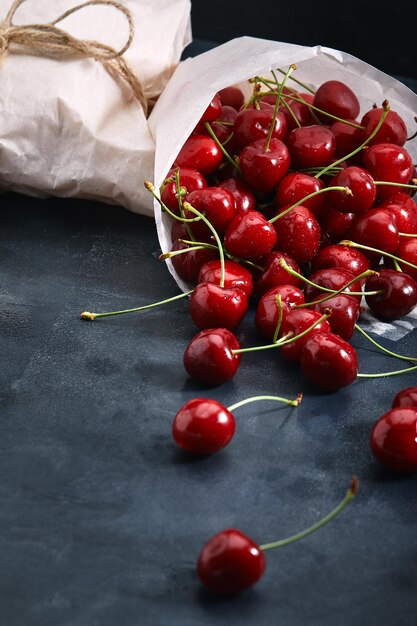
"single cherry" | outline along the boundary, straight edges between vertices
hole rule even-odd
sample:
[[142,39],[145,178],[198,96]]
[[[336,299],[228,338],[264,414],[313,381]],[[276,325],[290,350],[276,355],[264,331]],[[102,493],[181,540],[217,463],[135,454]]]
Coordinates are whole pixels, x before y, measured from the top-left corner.
[[[384,185],[383,182],[392,182],[400,184],[408,184],[412,177],[414,172],[414,167],[412,159],[406,149],[391,143],[378,143],[368,148],[363,151],[362,160],[363,164],[375,181],[379,181],[382,183],[378,187],[377,196],[380,200],[389,197],[392,193],[393,187],[389,185]],[[397,191],[402,189],[397,187]]]
[[244,292],[236,288],[225,288],[210,282],[200,282],[194,289],[189,300],[189,309],[190,315],[194,323],[200,330],[219,327],[225,328],[231,330],[235,329],[242,321],[246,313],[248,306],[248,300]]
[[412,277],[405,273],[389,269],[381,269],[377,275],[373,275],[368,278],[365,285],[366,291],[379,291],[380,293],[373,295],[366,295],[365,299],[369,307],[376,317],[389,321],[400,319],[412,311],[417,304],[417,283]]
[[[307,196],[323,188],[324,184],[321,180],[302,172],[290,172],[280,181],[276,189],[274,198],[277,209],[281,209],[286,206],[290,206],[302,200]],[[318,194],[303,202],[303,206],[307,207],[316,217],[321,216],[325,210],[326,194]]]
[[239,258],[247,258],[263,256],[272,250],[276,242],[277,236],[274,228],[259,211],[246,211],[237,214],[227,228],[224,239],[224,243],[227,250],[233,255]]
[[313,299],[314,310],[321,314],[326,312],[330,308],[332,312],[328,320],[330,325],[331,331],[346,341],[352,338],[355,330],[355,326],[360,316],[360,308],[358,300],[354,297],[340,293],[330,297],[323,301],[319,296],[316,298],[317,302]]
[[358,249],[343,245],[331,244],[320,249],[311,262],[313,272],[322,269],[335,267],[344,268],[356,276],[364,272],[370,268],[370,263],[367,257]]
[[183,360],[185,369],[192,378],[208,385],[218,385],[223,383],[232,378],[237,371],[241,358],[240,353],[234,353],[241,348],[235,335],[229,330],[222,328],[215,328],[201,331],[193,337],[187,346],[185,351]]
[[291,166],[296,169],[319,167],[323,167],[329,165],[332,161],[335,155],[336,145],[336,141],[334,136],[330,129],[324,126],[314,124],[312,125],[293,129],[286,137],[286,141],[291,157]]
[[303,264],[311,260],[318,252],[320,245],[321,230],[318,222],[316,218],[310,210],[304,206],[301,205],[296,207],[283,216],[274,221],[277,236],[276,247],[280,250],[287,253],[299,264]]
[[340,186],[347,187],[351,190],[352,194],[347,194],[340,191],[334,190],[328,192],[328,201],[334,209],[341,212],[358,214],[363,213],[373,206],[376,196],[376,188],[372,176],[363,168],[354,166],[350,166],[343,169],[335,175],[329,184],[331,186]]
[[262,272],[258,277],[255,283],[255,291],[257,295],[261,295],[271,288],[276,286],[285,284],[300,287],[302,284],[302,280],[298,277],[290,274],[282,267],[281,262],[282,259],[294,270],[299,273],[301,271],[299,266],[294,259],[284,252],[274,250],[266,255],[263,262],[264,268]]
[[391,409],[379,418],[372,429],[370,438],[371,450],[378,461],[388,468],[395,471],[405,473],[417,473],[417,407],[407,406],[400,406]]
[[244,102],[244,96],[242,92],[239,88],[234,86],[230,86],[223,89],[219,90],[218,95],[223,106],[228,106],[232,107],[237,111],[240,109]]
[[[185,168],[179,168],[179,182],[183,200],[187,199],[187,194],[193,191],[206,188],[208,185],[204,177],[195,169],[183,167]],[[179,216],[180,214],[179,203],[175,178],[175,169],[171,169],[168,173],[167,180],[174,178],[165,184],[164,183],[161,195],[161,199],[172,212]]]
[[306,377],[316,386],[326,391],[333,392],[350,384],[356,379],[358,372],[358,363],[356,353],[353,347],[346,341],[334,333],[318,332],[311,335],[305,343],[302,352],[300,361],[302,370]]
[[[374,137],[366,145],[371,146],[380,143],[388,143],[395,144],[399,146],[403,146],[407,139],[407,127],[402,117],[394,111],[390,110],[386,116],[381,126]],[[372,108],[363,116],[360,123],[364,128],[361,132],[361,142],[370,137],[384,112],[384,108]]]
[[[400,237],[400,243],[395,253],[399,258],[407,262],[417,266],[417,237]],[[410,275],[413,279],[417,281],[417,268],[406,264],[399,261],[399,265],[402,271]]]
[[[282,337],[292,332],[294,336],[300,334],[307,330],[321,318],[321,315],[316,311],[304,308],[290,310],[283,320],[279,336]],[[303,336],[290,343],[284,344],[280,347],[280,352],[288,359],[292,361],[299,361],[305,344],[309,337],[316,333],[323,331],[330,334],[331,328],[329,322],[325,319]]]
[[174,167],[187,168],[193,168],[204,175],[212,174],[217,170],[222,161],[223,157],[221,150],[214,140],[210,137],[200,134],[194,134],[187,139],[177,156],[174,162]]
[[356,149],[362,143],[361,138],[361,129],[357,127],[358,123],[353,119],[347,120],[355,124],[355,126],[340,121],[336,121],[329,127],[335,137],[336,143],[336,150],[335,155],[337,159],[342,158]]
[[[344,288],[344,292],[361,292],[361,285],[359,281],[352,282],[355,278],[355,274],[343,267],[329,267],[316,270],[309,276],[309,280],[318,287],[306,283],[304,292],[306,301],[309,302],[318,298],[326,296],[327,292],[323,291],[320,287],[337,291],[349,283],[352,283]],[[353,296],[360,303],[362,295],[355,295]]]
[[336,243],[344,239],[350,238],[351,229],[356,219],[356,215],[352,213],[344,213],[337,211],[328,204],[324,213],[320,218],[320,225],[325,234],[326,232],[333,243]]
[[[248,270],[238,263],[228,260],[224,260],[224,287],[227,289],[239,289],[244,292],[247,298],[251,296],[253,289],[253,280],[252,275]],[[218,259],[205,263],[200,269],[198,277],[198,283],[207,282],[209,283],[220,284],[221,276],[221,261]]]
[[219,188],[225,189],[231,193],[235,201],[236,208],[236,212],[256,210],[257,204],[256,197],[250,188],[242,179],[233,177],[222,180],[218,185]]
[[[266,140],[272,123],[274,118],[274,108],[269,105],[266,109],[260,110],[247,108],[239,112],[236,118],[233,128],[234,137],[233,141],[237,151],[240,151],[246,146],[258,140]],[[283,140],[287,132],[287,124],[285,116],[279,111],[274,122],[272,138],[280,140]]]
[[255,325],[260,334],[266,338],[273,339],[275,334],[280,317],[280,309],[277,299],[279,297],[281,301],[282,315],[282,320],[286,316],[293,307],[304,303],[305,301],[303,292],[298,288],[293,285],[285,284],[280,284],[270,289],[262,295],[257,305],[255,317]]
[[409,387],[400,390],[396,395],[392,403],[392,408],[408,406],[417,407],[417,386]]
[[[360,109],[360,104],[356,95],[348,85],[340,81],[334,80],[330,80],[321,84],[314,95],[314,105],[325,112],[343,119],[354,119],[359,115]],[[320,120],[325,123],[331,124],[334,120],[324,113],[317,113]]]
[[268,193],[272,192],[281,179],[287,174],[290,164],[290,155],[287,146],[280,140],[272,137],[267,148],[265,140],[259,140],[245,146],[240,155],[239,161],[243,176],[246,182],[256,191],[264,193]]
[[189,452],[204,455],[213,453],[227,446],[235,433],[235,420],[233,414],[225,407],[214,399],[195,398],[187,402],[175,415],[172,426],[173,437],[178,446]]
[[[190,204],[207,218],[217,232],[221,234],[223,233],[236,214],[236,208],[234,199],[231,193],[225,189],[217,187],[208,187],[204,189],[194,191],[188,194],[187,200]],[[203,221],[191,222],[192,230],[197,239],[204,238],[212,234],[208,226]],[[190,218],[196,217],[195,215],[185,209],[185,217]]]
[[[352,240],[357,243],[379,249],[384,252],[393,253],[397,248],[399,244],[399,237],[397,224],[394,216],[388,209],[378,208],[370,209],[357,218],[352,227],[350,236]],[[375,254],[364,251],[368,258],[374,258]]]

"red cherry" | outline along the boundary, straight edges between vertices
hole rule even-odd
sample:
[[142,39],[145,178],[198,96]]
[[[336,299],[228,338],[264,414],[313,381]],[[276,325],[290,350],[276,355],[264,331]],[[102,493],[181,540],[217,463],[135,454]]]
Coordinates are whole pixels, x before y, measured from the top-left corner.
[[[359,318],[360,312],[360,308],[358,300],[354,297],[343,294],[337,294],[322,302],[318,302],[314,306],[314,310],[323,315],[329,307],[332,312],[328,319],[332,332],[347,341],[353,336],[355,330],[355,326]],[[320,300],[319,296],[315,299]]]
[[417,387],[408,387],[399,391],[394,398],[392,404],[392,408],[410,406],[417,408]]
[[[403,260],[413,264],[413,265],[417,266],[417,237],[410,238],[406,237],[402,237],[399,245],[396,251],[396,256]],[[417,269],[411,267],[400,262],[399,263],[401,270],[411,276],[415,280],[417,281]]]
[[217,119],[221,113],[222,105],[220,98],[217,93],[213,98],[203,114],[200,119],[200,123],[205,122],[211,122]]
[[[300,172],[292,172],[283,177],[277,186],[275,194],[275,204],[278,209],[295,204],[307,196],[324,188],[324,184],[321,180],[307,174]],[[324,194],[319,194],[303,202],[303,206],[307,207],[317,218],[323,214],[326,199]]]
[[194,168],[203,175],[210,174],[216,171],[221,163],[223,156],[219,147],[213,139],[205,135],[195,134],[189,137],[181,149],[174,162],[174,167],[187,168]]
[[417,211],[417,206],[414,200],[410,196],[408,192],[404,191],[398,191],[396,187],[392,187],[392,193],[386,198],[379,202],[379,206],[389,207],[390,203],[399,204],[403,206],[413,214]]
[[[343,119],[355,119],[359,114],[360,108],[360,104],[358,99],[354,92],[343,82],[335,80],[330,80],[321,84],[315,93],[313,102],[316,107],[326,112]],[[322,122],[331,124],[333,119],[319,112],[317,115]]]
[[273,287],[263,294],[258,303],[255,316],[255,325],[262,336],[272,339],[274,337],[280,315],[277,303],[277,296],[281,296],[283,318],[296,305],[303,304],[305,300],[303,292],[295,286],[282,284]]
[[[215,121],[211,122],[211,128],[218,140],[222,143],[226,142],[232,134],[232,126],[223,124],[220,122],[227,122],[233,124],[235,120],[237,115],[237,111],[233,108],[229,106],[222,106],[219,114]],[[203,125],[201,129],[199,124],[198,129],[202,134],[208,134],[208,131],[204,125]],[[230,145],[228,145],[228,149],[230,149]]]
[[214,328],[201,331],[193,337],[187,346],[184,355],[184,365],[185,369],[190,376],[196,380],[209,385],[218,385],[223,383],[232,378],[238,369],[241,357],[239,352],[235,355],[233,351],[241,349],[239,343],[235,335],[229,330],[222,328]]
[[172,426],[173,438],[178,446],[191,453],[204,455],[213,453],[227,446],[235,433],[235,420],[233,414],[225,407],[215,400],[200,398],[196,398],[187,402],[175,415]]
[[296,169],[315,167],[323,167],[329,165],[332,161],[335,155],[336,145],[336,140],[331,130],[323,126],[317,125],[312,125],[294,129],[286,136],[286,141],[291,157],[291,166]]
[[303,264],[311,260],[317,253],[319,249],[321,230],[318,221],[310,210],[304,206],[300,205],[282,217],[274,221],[277,236],[276,247],[290,255],[298,264]]
[[[320,319],[321,315],[316,311],[307,309],[292,309],[285,317],[281,326],[280,337],[292,332],[294,336],[300,334],[305,331],[316,322]],[[305,335],[290,343],[282,345],[280,349],[281,353],[287,358],[292,361],[299,361],[305,344],[309,337],[318,332],[323,331],[328,334],[331,330],[330,324],[327,320],[323,320]]]
[[199,556],[197,567],[198,576],[205,586],[212,592],[222,595],[233,595],[249,587],[258,581],[265,569],[265,558],[263,552],[257,544],[239,530],[235,529],[228,529],[222,531],[211,538],[204,546]]
[[194,323],[200,330],[218,327],[226,328],[232,330],[240,324],[244,317],[248,307],[248,301],[244,292],[239,289],[231,289],[223,288],[211,282],[202,282],[195,287],[189,299],[189,309],[190,315]]
[[408,198],[410,202],[408,203],[400,201],[396,202],[390,197],[379,205],[379,208],[389,209],[394,215],[399,232],[404,233],[413,234],[417,233],[417,207],[414,202],[414,201]]
[[343,245],[331,244],[322,248],[311,261],[311,267],[314,272],[321,269],[337,267],[346,269],[356,277],[370,268],[370,263],[367,257],[358,249]]
[[[215,250],[209,249],[200,249],[198,250],[192,250],[172,257],[171,261],[173,266],[180,278],[187,282],[195,284],[197,282],[200,269],[207,262],[218,258],[218,254]],[[177,239],[173,243],[171,250],[172,252],[189,248],[189,245],[182,242]]]
[[[385,252],[392,253],[396,250],[399,244],[399,239],[398,230],[395,218],[391,212],[386,209],[376,208],[367,210],[363,215],[358,217],[353,225],[350,236],[353,241],[360,244],[378,249]],[[366,256],[374,258],[375,254],[370,254],[365,250]]]
[[267,149],[265,149],[265,140],[258,140],[244,147],[240,155],[239,161],[243,176],[249,185],[255,190],[264,193],[268,193],[274,190],[279,181],[283,178],[288,171],[290,164],[290,155],[288,149],[284,143],[278,139],[272,138]]
[[373,206],[376,196],[376,188],[373,178],[365,169],[354,166],[350,166],[343,169],[335,175],[328,186],[340,186],[347,187],[352,191],[352,196],[337,190],[328,191],[328,201],[334,209],[341,212],[358,214],[362,213]]
[[[407,184],[411,180],[414,171],[414,167],[412,159],[408,152],[403,148],[391,143],[378,143],[368,148],[363,151],[362,161],[364,166],[369,172],[375,181],[381,181]],[[388,185],[378,185],[377,197],[381,199],[388,197],[392,194],[392,187]]]
[[[369,147],[378,143],[388,143],[395,144],[399,146],[403,146],[407,139],[407,128],[405,123],[401,116],[394,111],[389,110],[381,126],[376,134],[367,144]],[[368,139],[375,129],[379,122],[384,112],[384,108],[372,108],[362,118],[360,124],[365,127],[361,132],[361,143]]]
[[[279,106],[279,110],[284,114],[287,122],[287,133],[299,125],[304,126],[310,125],[312,122],[312,117],[310,109],[307,105],[301,102],[287,98],[285,97],[286,105],[282,104]],[[295,118],[299,123],[295,122]]]
[[353,347],[346,341],[334,333],[319,332],[311,335],[305,343],[301,357],[301,368],[304,374],[313,384],[326,391],[333,392],[352,383],[356,379],[358,372],[358,363],[356,353]]
[[[253,283],[252,274],[245,268],[233,261],[225,260],[224,263],[224,285],[226,289],[239,289],[244,292],[247,298],[251,296],[253,289]],[[198,277],[198,283],[207,282],[219,285],[221,277],[221,264],[219,259],[218,259],[205,263],[201,268]]]
[[[228,190],[217,187],[207,187],[206,189],[198,190],[192,192],[188,194],[187,201],[196,209],[206,217],[218,233],[223,233],[236,214],[236,208],[233,196]],[[211,236],[211,231],[207,225],[202,221],[192,222],[191,227],[194,234],[198,239]],[[196,216],[190,211],[185,210],[185,217],[192,218]]]
[[255,196],[247,184],[241,179],[232,177],[224,180],[219,183],[218,187],[225,189],[231,193],[235,201],[236,208],[236,212],[252,210],[256,210],[256,206],[257,204]]
[[324,214],[320,219],[320,224],[323,231],[328,234],[331,241],[335,243],[344,239],[349,239],[351,230],[356,218],[355,214],[351,213],[342,213],[328,206]]
[[233,255],[239,258],[247,258],[263,256],[272,250],[276,242],[276,233],[274,228],[259,211],[245,211],[237,214],[228,227],[225,234],[224,241],[226,249]]
[[370,442],[372,451],[377,460],[389,469],[400,472],[411,473],[417,472],[417,407],[405,406],[392,408],[378,419],[371,432]]
[[[205,179],[197,170],[189,168],[179,168],[179,175],[180,187],[184,188],[187,192],[183,198],[183,200],[187,200],[187,193],[197,190],[205,189],[208,185]],[[176,182],[174,181],[166,184],[161,194],[161,200],[172,212],[179,216],[180,214],[176,186]],[[167,178],[175,175],[175,170],[171,169],[168,173]]]
[[[317,270],[310,275],[309,278],[312,282],[322,287],[336,291],[340,289],[355,278],[354,274],[343,267],[331,267]],[[322,296],[329,295],[322,290],[309,284],[306,284],[304,292],[306,301],[310,302]],[[361,285],[359,281],[356,281],[343,290],[347,292],[357,292],[361,291]],[[361,295],[352,296],[360,302],[362,298]]]
[[294,259],[284,252],[278,251],[271,251],[265,258],[264,269],[256,281],[255,288],[256,295],[262,295],[269,289],[278,285],[293,285],[298,287],[301,286],[303,281],[299,278],[290,274],[280,264],[281,258],[294,270],[299,273],[301,272],[300,268]]
[[[246,146],[258,140],[266,140],[274,115],[274,108],[268,106],[267,109],[260,110],[248,108],[239,112],[237,116],[233,127],[234,137],[234,145],[239,152]],[[282,140],[286,136],[287,130],[287,124],[285,116],[278,111],[274,124],[274,129],[271,136],[275,139]]]
[[366,291],[382,291],[382,293],[375,295],[366,295],[365,299],[369,307],[376,317],[389,321],[400,319],[412,311],[417,304],[417,283],[412,277],[405,273],[389,269],[381,269],[377,275],[370,276],[367,280],[365,286]]
[[220,90],[218,93],[220,99],[223,106],[228,106],[233,107],[237,112],[244,103],[244,96],[242,92],[238,87],[231,86]]
[[[361,130],[358,128],[340,121],[336,121],[329,127],[335,137],[336,143],[336,150],[335,155],[337,159],[342,158],[350,153],[358,147],[362,143],[361,138]],[[357,120],[351,119],[349,121],[358,124]]]

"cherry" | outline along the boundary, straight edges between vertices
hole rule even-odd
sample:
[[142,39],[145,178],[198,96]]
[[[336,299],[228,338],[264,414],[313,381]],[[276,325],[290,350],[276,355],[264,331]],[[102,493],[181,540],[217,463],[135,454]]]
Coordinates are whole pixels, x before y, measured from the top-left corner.
[[239,289],[228,289],[210,282],[201,282],[194,289],[189,300],[189,309],[190,315],[194,323],[200,330],[218,327],[220,327],[232,330],[240,324],[246,313],[248,306],[248,300],[244,292]]
[[[277,209],[295,204],[311,194],[318,191],[324,187],[324,183],[319,179],[301,172],[290,172],[280,181],[276,189],[274,198]],[[323,213],[326,199],[326,194],[318,194],[302,202],[303,206],[307,207],[316,217],[320,217]]]
[[278,295],[281,299],[282,319],[295,306],[305,303],[304,295],[302,291],[293,285],[283,284],[273,287],[263,294],[258,303],[255,316],[255,326],[262,336],[272,339],[275,335],[280,316],[280,309],[277,300]]
[[[206,216],[215,230],[219,233],[223,233],[236,214],[236,208],[234,199],[231,193],[225,189],[217,187],[208,187],[204,189],[194,191],[188,194],[187,201],[196,209]],[[191,228],[194,234],[198,239],[210,237],[211,232],[207,225],[202,221],[192,222]],[[186,209],[184,217],[191,218],[196,217]]]
[[[290,333],[295,336],[304,332],[320,319],[321,315],[316,311],[305,309],[291,309],[284,318],[281,327],[280,336],[283,337]],[[321,331],[327,332],[331,332],[330,323],[325,319],[316,326],[305,335],[289,343],[283,344],[280,349],[281,353],[288,359],[292,361],[299,361],[305,344],[310,336]]]
[[[379,208],[387,209],[393,213],[395,217],[395,219],[399,232],[409,234],[413,234],[417,233],[417,208],[412,199],[409,204],[402,202],[395,202],[390,197],[379,205]],[[414,207],[411,205],[414,204]]]
[[172,427],[173,438],[180,448],[196,454],[210,454],[219,450],[228,445],[235,432],[235,420],[233,414],[225,407],[217,401],[203,398],[196,398],[187,402],[175,415]]
[[200,123],[205,122],[211,122],[217,119],[221,113],[222,107],[222,103],[220,98],[218,94],[216,94],[211,101],[203,114],[200,119]]
[[224,243],[227,250],[233,255],[239,258],[247,258],[263,256],[272,250],[276,242],[277,236],[274,228],[259,211],[246,211],[237,214],[227,228],[224,239]]
[[377,196],[381,199],[386,198],[392,193],[392,187],[389,185],[384,185],[383,182],[390,182],[408,184],[413,175],[414,169],[413,163],[410,154],[403,148],[391,143],[378,143],[368,148],[363,151],[362,161],[364,166],[376,181],[382,181],[378,188]]
[[367,257],[359,250],[348,246],[332,244],[322,248],[311,261],[311,265],[313,272],[322,269],[334,267],[345,268],[355,276],[364,272],[370,268],[370,263]]
[[185,369],[190,376],[196,380],[209,385],[218,385],[232,378],[238,369],[241,357],[239,353],[233,352],[240,349],[239,342],[234,334],[227,329],[221,328],[203,330],[193,337],[187,346],[185,351],[183,360]]
[[274,221],[277,236],[276,245],[279,249],[287,253],[299,264],[303,264],[311,260],[318,252],[320,245],[320,236],[321,232],[319,224],[312,212],[304,206],[299,205],[282,217],[280,217]]
[[336,121],[329,127],[335,137],[336,147],[335,157],[342,158],[356,149],[361,143],[361,129],[357,127],[357,123],[356,120],[350,119],[347,121],[354,123],[355,126],[340,121]]
[[[395,218],[388,209],[376,208],[367,210],[363,215],[358,217],[353,225],[350,236],[352,240],[363,245],[379,249],[382,251],[391,253],[395,251],[399,244],[399,239],[398,230]],[[365,254],[369,257],[369,253],[365,251]],[[375,256],[371,254],[371,259]]]
[[[343,119],[354,119],[359,115],[360,109],[360,104],[358,99],[354,92],[343,82],[335,80],[330,80],[321,84],[314,95],[314,106],[326,112]],[[333,119],[323,113],[317,113],[317,115],[322,122],[331,124]]]
[[238,87],[231,86],[223,89],[219,90],[218,95],[220,99],[223,106],[228,106],[233,107],[237,112],[243,104],[244,100],[244,96],[242,92]]
[[257,204],[255,196],[248,185],[240,178],[231,177],[223,180],[218,185],[219,188],[225,189],[231,193],[235,201],[236,208],[236,212],[255,210]]
[[381,269],[377,275],[370,276],[367,280],[365,287],[367,291],[378,291],[382,292],[374,295],[366,295],[365,299],[369,307],[376,317],[389,321],[401,318],[408,314],[417,305],[417,282],[409,275],[395,270],[387,269]]
[[396,394],[392,403],[392,408],[410,406],[417,408],[417,387],[408,387],[401,390]]
[[351,230],[356,218],[355,214],[351,213],[344,213],[337,211],[329,205],[324,214],[320,219],[320,224],[323,232],[327,233],[332,242],[336,243],[343,239],[350,237]]
[[[389,143],[403,146],[407,139],[407,130],[405,122],[399,114],[394,111],[390,110],[384,120],[380,128],[372,139],[366,144],[370,146],[379,143]],[[363,116],[360,123],[364,128],[361,132],[361,142],[370,137],[375,129],[383,113],[384,108],[372,108]]]
[[239,161],[242,172],[244,178],[251,187],[258,192],[267,193],[272,192],[280,180],[287,174],[290,164],[290,155],[287,146],[281,141],[273,137],[270,141],[267,148],[264,140],[259,140],[245,146],[241,152]]
[[[206,188],[208,185],[204,177],[197,170],[183,167],[178,170],[180,187],[184,193],[183,199],[186,199],[188,193]],[[172,180],[164,185],[161,195],[161,199],[172,212],[179,216],[180,212],[177,191],[176,181]],[[175,176],[175,169],[171,169],[168,173],[166,181]]]
[[[252,275],[248,270],[238,263],[228,260],[224,260],[224,287],[228,289],[239,289],[244,292],[248,299],[251,295],[253,290],[253,282]],[[200,268],[198,279],[198,283],[207,282],[209,283],[220,284],[221,276],[221,261],[217,259],[206,263]]]
[[330,297],[321,302],[318,295],[316,304],[313,299],[314,310],[321,314],[326,312],[330,308],[332,312],[329,318],[330,327],[332,332],[347,341],[354,335],[355,327],[360,315],[360,308],[358,300],[354,297],[340,293]]
[[303,348],[300,361],[302,370],[306,377],[314,384],[326,391],[333,392],[352,383],[356,379],[358,372],[358,363],[356,353],[353,347],[346,341],[336,334],[323,332],[316,332],[308,337]]
[[[416,266],[417,266],[417,237],[407,238],[409,237],[401,237],[400,243],[396,251],[396,256],[403,260]],[[415,267],[413,268],[400,262],[399,261],[399,265],[402,271],[410,275],[413,279],[417,281],[417,268]]]
[[[211,122],[211,128],[217,138],[222,144],[226,142],[233,133],[232,129],[232,125],[235,120],[237,115],[237,111],[233,107],[227,106],[222,106],[220,113],[216,119],[216,120]],[[198,129],[203,134],[207,134],[208,131],[204,124],[201,129],[199,124]],[[222,122],[226,122],[228,124],[223,124]]]
[[223,157],[221,150],[214,140],[210,137],[200,134],[194,134],[187,139],[177,156],[174,162],[174,167],[187,168],[194,168],[203,175],[212,174],[217,170],[222,161]]
[[287,123],[287,133],[298,126],[306,126],[312,124],[312,117],[310,109],[307,105],[302,102],[296,100],[292,100],[288,98],[282,98],[285,100],[285,104],[280,104],[279,109],[285,116]]
[[283,252],[275,250],[267,254],[265,258],[263,271],[255,282],[255,291],[257,295],[261,295],[271,288],[281,284],[293,285],[298,287],[302,285],[302,280],[298,277],[294,275],[290,275],[281,265],[281,259],[284,259],[287,264],[296,272],[300,272],[300,268],[294,259],[287,254]]
[[335,210],[343,212],[359,214],[364,212],[373,206],[376,196],[376,188],[373,178],[365,169],[354,166],[350,166],[344,168],[334,176],[330,183],[330,186],[340,186],[347,187],[351,190],[352,194],[347,194],[340,191],[334,190],[328,192],[328,201]]
[[200,269],[207,262],[218,258],[218,253],[216,250],[210,249],[187,250],[187,249],[191,247],[178,239],[173,242],[171,249],[171,253],[182,250],[186,250],[188,251],[171,257],[169,253],[166,258],[171,258],[172,265],[180,278],[186,282],[195,284],[197,282]]
[[379,202],[379,206],[389,207],[391,203],[398,204],[402,205],[413,214],[417,211],[417,206],[414,200],[410,196],[408,192],[403,191],[399,191],[397,187],[392,187],[392,193],[386,198]]
[[[343,267],[331,267],[319,269],[314,272],[309,276],[309,280],[317,286],[307,283],[304,292],[306,301],[309,302],[326,295],[320,287],[336,291],[342,288],[347,292],[361,292],[361,285],[359,281],[352,282],[355,278],[354,274]],[[355,295],[353,296],[360,303],[362,295]],[[351,283],[349,286],[343,287],[349,283]]]
[[417,407],[407,406],[401,406],[391,409],[379,418],[372,429],[370,438],[371,450],[378,461],[388,468],[395,471],[405,473],[413,473],[417,472],[417,440],[416,436],[417,428]]
[[[266,140],[274,117],[274,108],[269,106],[265,109],[261,110],[247,108],[239,112],[236,118],[233,128],[234,137],[233,142],[238,152],[248,145],[258,140]],[[287,132],[287,124],[285,116],[279,111],[274,122],[272,136],[273,139],[283,140]]]
[[335,155],[336,145],[336,140],[331,130],[323,126],[313,125],[293,129],[287,136],[286,141],[291,157],[291,166],[296,169],[319,167],[323,167],[329,165],[332,161]]

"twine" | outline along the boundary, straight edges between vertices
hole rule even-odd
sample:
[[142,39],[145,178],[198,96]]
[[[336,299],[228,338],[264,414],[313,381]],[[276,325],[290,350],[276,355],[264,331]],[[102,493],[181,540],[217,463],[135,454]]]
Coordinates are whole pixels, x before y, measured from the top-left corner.
[[[134,36],[134,25],[132,16],[128,9],[116,0],[89,0],[68,10],[50,23],[41,24],[13,25],[13,18],[17,10],[26,0],[14,0],[4,21],[0,23],[0,66],[11,51],[10,45],[14,44],[20,46],[25,53],[58,59],[81,58],[93,58],[101,63],[104,67],[116,81],[119,77],[128,84],[135,98],[141,105],[146,116],[148,112],[148,105],[144,90],[133,69],[122,56],[129,49]],[[112,6],[126,17],[129,27],[129,34],[126,44],[118,51],[110,46],[94,40],[79,40],[55,25],[72,14],[92,5],[101,5]]]

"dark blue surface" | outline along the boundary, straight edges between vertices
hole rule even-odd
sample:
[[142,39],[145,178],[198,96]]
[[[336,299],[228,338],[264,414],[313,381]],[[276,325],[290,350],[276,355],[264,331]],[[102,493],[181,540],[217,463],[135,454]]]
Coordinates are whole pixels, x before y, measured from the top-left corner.
[[[158,256],[160,251],[153,220],[132,214],[121,208],[70,200],[39,200],[8,194],[1,198],[0,258],[1,338],[0,400],[1,404],[0,623],[6,626],[253,626],[256,622],[265,626],[410,626],[417,611],[416,477],[395,476],[380,468],[369,450],[369,433],[377,417],[388,409],[397,390],[416,383],[416,375],[357,382],[335,394],[320,394],[305,382],[298,369],[270,351],[245,356],[234,380],[211,391],[189,382],[182,366],[183,349],[195,331],[184,300],[139,314],[82,322],[78,314],[84,310],[111,310],[146,304],[177,294],[178,288]],[[341,516],[314,536],[267,555],[267,570],[259,585],[234,599],[218,601],[203,591],[195,576],[195,560],[205,540],[224,527],[236,526],[262,544],[291,534],[316,521],[336,505],[343,496],[354,473],[361,481],[359,496]],[[171,440],[171,419],[184,401],[198,395],[213,397],[228,405],[249,396],[263,394],[294,396],[302,390],[305,398],[297,410],[269,404],[250,405],[236,412],[237,432],[229,448],[211,458],[191,460],[177,451]],[[402,362],[383,356],[360,337],[353,338],[362,371],[374,372],[402,368]],[[243,345],[261,343],[253,327],[253,306],[237,334]],[[397,343],[387,341],[383,344],[404,354],[417,354],[415,330]]]

